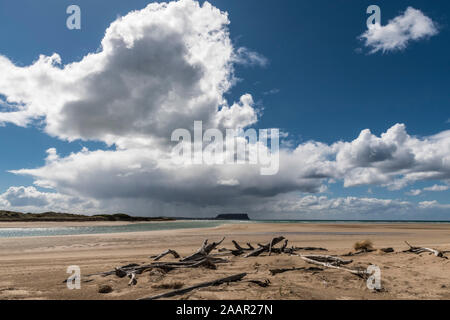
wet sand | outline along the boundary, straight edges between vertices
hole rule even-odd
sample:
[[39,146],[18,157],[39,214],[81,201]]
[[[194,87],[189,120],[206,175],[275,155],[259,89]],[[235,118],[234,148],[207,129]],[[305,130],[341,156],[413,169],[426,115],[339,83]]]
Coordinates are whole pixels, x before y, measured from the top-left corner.
[[[173,298],[178,299],[450,299],[450,261],[425,253],[419,255],[400,252],[408,248],[404,240],[414,245],[450,250],[450,224],[303,224],[254,223],[224,225],[213,228],[187,229],[107,234],[14,238],[0,238],[0,299],[136,299],[161,293],[171,289],[156,288],[162,284],[179,283],[186,286],[242,272],[248,273],[244,280],[270,280],[270,286],[264,288],[246,281],[199,289]],[[318,272],[290,271],[272,276],[268,269],[312,266],[295,256],[272,254],[249,258],[226,256],[231,262],[217,265],[217,271],[203,268],[173,270],[167,273],[152,271],[138,275],[137,286],[128,286],[128,278],[93,276],[86,279],[90,282],[82,282],[80,290],[69,290],[63,282],[69,275],[66,271],[69,265],[78,265],[83,275],[111,270],[115,267],[131,263],[148,263],[152,261],[149,257],[170,248],[184,256],[195,252],[205,238],[215,241],[227,237],[220,247],[234,248],[230,240],[236,240],[242,245],[249,242],[256,247],[258,243],[267,243],[272,237],[282,235],[289,240],[289,246],[314,246],[327,248],[332,255],[341,255],[349,252],[356,241],[371,239],[375,248],[394,247],[395,253],[382,253],[378,251],[350,257],[353,261],[348,267],[365,267],[372,263],[380,267],[382,291],[378,292],[368,289],[364,280],[341,270],[328,269]],[[109,284],[114,290],[107,294],[98,293],[98,285]],[[67,223],[51,223],[51,226],[67,226]],[[77,222],[77,225],[92,225],[93,222]],[[30,223],[16,223],[15,227],[20,227]],[[165,257],[160,261],[170,261],[173,257]],[[45,223],[39,226],[49,226]]]

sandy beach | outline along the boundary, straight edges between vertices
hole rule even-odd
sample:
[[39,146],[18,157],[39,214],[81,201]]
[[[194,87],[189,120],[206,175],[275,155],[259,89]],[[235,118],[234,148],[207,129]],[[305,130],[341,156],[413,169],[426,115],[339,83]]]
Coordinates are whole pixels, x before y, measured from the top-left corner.
[[[450,224],[308,224],[252,223],[248,224],[228,224],[213,228],[171,230],[127,233],[13,238],[0,238],[0,299],[138,299],[172,290],[163,288],[177,282],[184,287],[242,272],[249,273],[243,281],[195,290],[173,299],[416,299],[450,299],[450,261],[427,253],[416,254],[400,252],[408,248],[404,241],[416,245],[450,251]],[[368,239],[372,241],[375,249],[393,246],[395,253],[383,253],[378,250],[347,258],[354,260],[348,267],[367,267],[370,263],[378,266],[381,271],[382,290],[377,292],[367,288],[365,280],[341,270],[329,269],[314,272],[301,270],[271,275],[269,269],[313,266],[296,256],[273,254],[247,258],[230,255],[223,256],[230,262],[217,265],[217,270],[202,268],[176,269],[166,273],[155,270],[138,275],[137,285],[128,287],[128,278],[119,278],[113,275],[105,277],[101,276],[83,277],[88,274],[109,271],[115,267],[132,263],[151,263],[149,256],[158,254],[169,248],[177,251],[183,256],[194,253],[206,238],[212,241],[218,241],[225,235],[225,241],[218,247],[233,249],[232,239],[243,245],[249,242],[256,247],[258,243],[266,243],[279,234],[289,239],[289,246],[314,246],[328,248],[328,255],[342,255],[352,251],[353,244],[357,241]],[[80,266],[83,281],[79,290],[69,290],[63,282],[70,275],[65,272],[70,265]],[[98,293],[99,285],[108,284],[114,290],[106,294]],[[266,280],[270,280],[270,285],[264,288],[246,280]],[[14,223],[14,227],[30,226],[30,223]],[[166,256],[160,261],[171,261],[173,257]],[[76,222],[77,226],[94,224]],[[52,226],[68,225],[53,222]],[[45,222],[41,227],[49,225]]]

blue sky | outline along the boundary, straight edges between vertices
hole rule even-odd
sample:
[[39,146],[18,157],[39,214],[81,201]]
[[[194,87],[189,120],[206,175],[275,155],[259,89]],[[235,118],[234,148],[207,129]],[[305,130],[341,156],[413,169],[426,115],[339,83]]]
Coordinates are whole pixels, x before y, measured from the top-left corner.
[[[209,2],[214,6],[228,13],[230,37],[234,47],[245,47],[268,59],[267,65],[235,64],[235,75],[240,79],[224,96],[229,102],[238,101],[242,93],[251,93],[256,108],[263,110],[254,128],[278,128],[289,133],[288,139],[294,146],[312,140],[330,145],[338,141],[352,142],[365,128],[378,136],[396,124],[402,123],[411,137],[426,137],[449,130],[450,42],[450,3],[446,1],[310,1],[226,0]],[[64,64],[82,60],[88,53],[98,52],[106,28],[115,20],[131,11],[144,9],[150,1],[30,1],[0,1],[0,54],[19,67],[26,67],[34,63],[40,55],[59,54]],[[0,192],[6,192],[10,186],[36,187],[39,192],[61,192],[76,196],[86,196],[63,183],[57,188],[48,189],[32,183],[39,179],[34,175],[16,175],[8,170],[31,169],[45,166],[48,148],[55,148],[60,158],[79,152],[84,146],[90,150],[115,150],[100,139],[79,139],[69,142],[57,134],[45,132],[45,124],[34,118],[33,123],[23,127],[7,122],[0,129],[0,147],[4,152],[0,160]],[[370,49],[358,37],[366,31],[366,7],[375,3],[381,8],[381,26],[400,15],[409,7],[419,10],[433,21],[438,33],[416,41],[410,41],[404,49],[370,54]],[[344,187],[342,179],[328,185],[323,195],[330,198],[351,197],[369,197],[411,202],[436,201],[443,205],[449,204],[450,190],[437,192],[423,191],[415,196],[407,195],[409,191],[439,185],[447,185],[448,178],[436,179],[416,179],[400,189],[393,189],[379,183],[373,183]],[[71,3],[81,7],[82,30],[70,30],[65,27],[67,16],[66,9]],[[450,214],[447,209],[435,214],[437,218],[450,218]],[[7,97],[0,86],[0,97]],[[141,209],[132,210],[139,214],[143,214]],[[413,212],[414,217],[426,214]],[[306,195],[300,187],[300,196]],[[177,209],[167,209],[170,214]],[[158,202],[158,208],[166,207]]]

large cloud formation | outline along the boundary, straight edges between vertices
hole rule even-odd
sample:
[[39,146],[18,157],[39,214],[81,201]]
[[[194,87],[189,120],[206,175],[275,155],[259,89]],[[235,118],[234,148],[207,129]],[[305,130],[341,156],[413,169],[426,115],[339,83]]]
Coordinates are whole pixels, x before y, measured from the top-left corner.
[[24,126],[34,119],[43,119],[46,133],[65,139],[96,139],[125,148],[128,142],[133,145],[140,139],[149,144],[160,138],[167,139],[175,128],[190,128],[195,120],[201,120],[205,123],[214,126],[230,123],[243,126],[255,121],[253,110],[247,103],[253,103],[251,98],[240,99],[244,105],[235,105],[228,117],[216,112],[218,107],[228,107],[223,95],[233,84],[233,62],[258,63],[262,58],[248,50],[234,50],[229,37],[227,26],[229,22],[227,14],[206,3],[201,7],[196,1],[185,0],[171,3],[153,3],[139,11],[134,11],[112,23],[106,31],[99,52],[87,55],[81,61],[62,66],[60,56],[56,53],[49,57],[43,55],[29,67],[18,67],[5,57],[0,57],[0,88],[9,103],[14,103],[18,110],[0,114],[0,121],[13,123]]
[[177,2],[151,4],[114,21],[106,31],[99,51],[89,54],[79,61],[62,66],[59,55],[42,56],[30,66],[20,67],[0,55],[0,93],[6,97],[7,112],[0,112],[0,121],[27,127],[37,120],[44,124],[44,131],[61,139],[74,140],[78,139],[102,141],[114,147],[108,150],[89,150],[85,148],[62,158],[54,148],[49,149],[45,165],[39,168],[19,169],[12,172],[33,177],[37,187],[54,189],[57,193],[43,192],[33,187],[12,187],[0,196],[0,203],[7,207],[46,208],[54,210],[96,212],[102,210],[120,211],[154,215],[210,215],[213,211],[236,210],[267,213],[348,212],[352,213],[395,212],[435,208],[442,209],[438,203],[413,204],[405,201],[368,198],[334,198],[304,194],[326,192],[329,183],[340,180],[347,187],[361,185],[378,185],[397,190],[419,180],[450,180],[450,130],[428,137],[415,137],[408,134],[403,124],[396,124],[379,137],[364,129],[354,141],[341,141],[331,144],[309,141],[292,148],[281,148],[279,152],[279,170],[276,175],[262,176],[256,164],[230,164],[222,165],[174,164],[171,158],[171,133],[178,128],[192,129],[194,121],[203,121],[204,127],[220,129],[247,127],[257,123],[259,114],[250,93],[243,93],[238,102],[229,103],[223,96],[236,83],[233,66],[237,63],[267,65],[267,59],[247,49],[234,48],[229,38],[227,14],[206,2],[202,5],[192,0],[182,0]]
[[438,31],[436,24],[419,10],[409,7],[400,15],[389,21],[388,24],[383,26],[378,23],[369,26],[367,31],[360,36],[360,39],[364,40],[365,46],[371,49],[370,53],[374,53],[379,51],[386,52],[402,50],[406,48],[411,41],[416,41],[436,35]]

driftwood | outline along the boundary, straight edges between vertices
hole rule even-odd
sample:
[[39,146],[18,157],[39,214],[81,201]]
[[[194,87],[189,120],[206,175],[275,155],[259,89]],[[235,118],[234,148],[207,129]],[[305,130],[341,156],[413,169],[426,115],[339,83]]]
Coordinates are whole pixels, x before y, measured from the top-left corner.
[[173,257],[177,259],[181,257],[180,256],[175,250],[169,249],[165,251],[158,255],[152,256],[150,256],[151,259],[152,257],[154,261],[158,261],[159,260],[163,257],[169,254],[173,255]]
[[329,251],[325,248],[319,247],[294,247],[295,251],[301,251],[299,250],[310,251]]
[[253,283],[259,285],[261,287],[268,287],[271,283],[269,279],[267,279],[263,281],[257,280],[247,280],[247,282]]
[[384,248],[378,249],[381,251],[385,253],[390,253],[394,252],[394,249],[391,247],[386,247],[388,248]]
[[198,251],[193,254],[182,259],[179,261],[184,261],[197,260],[205,257],[213,250],[224,241],[225,237],[223,237],[221,241],[208,244],[208,239],[205,239],[202,246],[198,249]]
[[128,284],[129,286],[136,285],[137,283],[136,274],[133,272],[129,273],[128,275],[130,279],[129,283]]
[[272,247],[274,244],[274,242],[276,238],[275,238],[271,240],[269,244],[269,248],[268,252],[269,250],[268,254],[269,253],[268,255],[270,256],[272,251]]
[[140,271],[140,273],[145,270],[156,268],[164,269],[165,271],[169,271],[173,269],[182,268],[194,268],[202,266],[212,269],[216,269],[215,264],[220,263],[226,263],[230,261],[220,258],[210,257],[208,256],[197,260],[188,261],[166,262],[154,263],[142,266],[136,267],[135,266],[135,270]]
[[448,257],[446,257],[442,251],[430,248],[423,247],[419,247],[411,246],[406,240],[405,242],[410,248],[407,250],[402,251],[405,252],[410,252],[418,254],[425,252],[429,252],[434,254],[436,256],[441,258],[448,259]]
[[338,257],[327,255],[300,255],[303,257],[317,261],[331,264],[337,266],[341,265],[345,265],[349,264],[353,262],[353,260],[344,260]]
[[184,294],[193,290],[200,288],[219,285],[225,283],[233,282],[235,281],[239,281],[247,275],[246,273],[242,273],[234,275],[228,277],[222,278],[215,280],[201,283],[188,287],[171,291],[157,295],[152,296],[143,298],[138,300],[155,300],[155,299],[171,297],[178,295]]
[[[270,243],[264,245],[260,244],[258,244],[259,246],[259,248],[252,251],[244,256],[245,258],[254,256],[258,256],[262,253],[267,251],[270,255],[270,252],[274,251],[274,250],[273,246],[285,239],[283,236],[278,237],[274,238],[269,242]],[[280,249],[279,247],[277,251],[281,250]]]
[[[223,248],[218,249],[218,246],[224,241],[224,238],[217,242],[208,243],[208,239],[205,239],[201,247],[194,253],[181,259],[180,256],[176,251],[169,249],[157,255],[149,257],[155,259],[151,263],[139,265],[134,263],[114,268],[113,270],[100,273],[90,274],[86,276],[100,275],[103,276],[115,275],[120,278],[129,277],[130,279],[128,285],[132,286],[137,284],[137,276],[144,272],[156,269],[168,272],[173,269],[194,268],[202,267],[212,269],[217,269],[216,264],[229,262],[229,260],[217,257],[230,254],[239,255],[246,254],[242,257],[255,257],[267,252],[269,256],[275,253],[280,254],[284,253],[296,255],[308,263],[314,264],[322,267],[299,267],[275,269],[269,269],[270,273],[274,275],[285,272],[299,270],[312,272],[323,271],[323,267],[337,269],[349,272],[363,278],[367,278],[368,274],[365,270],[351,269],[342,266],[352,263],[352,260],[345,260],[339,257],[328,255],[313,254],[303,255],[294,252],[302,250],[309,251],[327,251],[327,249],[318,247],[288,247],[288,240],[282,236],[271,238],[271,241],[265,244],[259,244],[256,249],[249,243],[243,247],[237,241],[231,240],[236,250],[231,250]],[[196,289],[240,280],[246,276],[246,273],[240,273],[232,276],[198,284],[190,287],[178,289],[161,294],[144,298],[144,300],[150,300],[180,295]],[[443,256],[442,252],[432,249],[414,247],[410,246],[410,252],[416,252],[420,250],[434,252],[438,257],[440,252]],[[270,281],[248,280],[248,282],[256,284],[262,287],[266,287],[270,285]],[[167,255],[172,255],[179,261],[169,261],[165,262],[157,261]],[[212,253],[216,248],[221,253]],[[283,241],[282,245],[278,247],[275,246]]]
[[[247,243],[248,248],[244,248],[240,246],[238,242],[234,240],[232,240],[233,245],[235,246],[236,250],[230,250],[230,251],[233,255],[238,256],[242,254],[246,251],[250,251],[254,250],[254,247],[249,243]],[[220,252],[220,249],[219,250]]]
[[374,249],[362,249],[364,250],[360,250],[355,252],[350,252],[346,254],[341,255],[343,256],[352,256],[368,253],[373,252],[376,250]]
[[197,260],[189,261],[162,262],[155,262],[148,264],[140,265],[136,264],[132,264],[120,267],[116,267],[114,270],[98,273],[90,274],[86,275],[86,277],[98,275],[105,276],[113,275],[114,274],[119,277],[122,278],[126,276],[130,273],[140,274],[146,271],[156,268],[164,269],[165,271],[169,271],[173,269],[180,268],[193,268],[203,266],[210,268],[213,265],[219,263],[226,263],[230,261],[221,258],[213,257],[208,256]]
[[352,273],[362,278],[367,278],[368,274],[365,270],[356,270],[343,267],[341,267],[338,265],[332,263],[319,261],[315,259],[317,259],[317,257],[313,259],[313,258],[307,256],[299,255],[298,254],[299,257],[309,263],[323,266],[329,268],[337,269]]
[[313,271],[311,272],[323,271],[323,269],[322,268],[314,267],[307,267],[309,268],[303,267],[294,267],[292,268],[285,268],[275,269],[271,269],[268,271],[272,274],[270,275],[275,275],[281,273],[292,271]]
[[[102,276],[106,276],[117,273],[116,272],[116,269],[126,269],[138,266],[140,265],[133,263],[131,264],[130,264],[115,268],[115,270],[104,272],[94,273],[86,275],[84,276],[87,277],[99,275]],[[67,282],[67,280],[64,280],[63,283]]]
[[115,269],[115,273],[117,277],[122,278],[126,276],[127,274],[127,272],[122,269],[123,268],[118,267],[116,268]]
[[243,248],[234,240],[232,240],[233,245],[234,245],[237,250],[242,251],[247,250]]
[[285,239],[285,240],[281,248],[280,247],[281,252],[284,252],[287,246],[288,240],[289,239]]
[[[292,254],[296,252],[301,250],[310,251],[328,251],[327,249],[319,247],[293,247],[287,248],[288,240],[281,236],[279,237],[273,238],[270,242],[266,244],[262,244],[258,243],[259,248],[255,249],[248,243],[249,249],[241,247],[237,242],[233,241],[233,243],[237,249],[230,252],[234,255],[241,255],[245,251],[249,251],[251,248],[251,252],[247,253],[244,257],[248,257],[257,256],[264,252],[268,252],[270,257],[271,253],[276,253],[280,254],[283,253]],[[285,240],[283,244],[280,248],[274,248],[275,245],[283,240]]]
[[[282,253],[292,254],[298,251],[304,250],[307,251],[328,251],[327,249],[319,247],[295,247],[293,246],[289,248],[283,245],[282,249],[281,247]],[[286,244],[287,246],[287,241]]]

